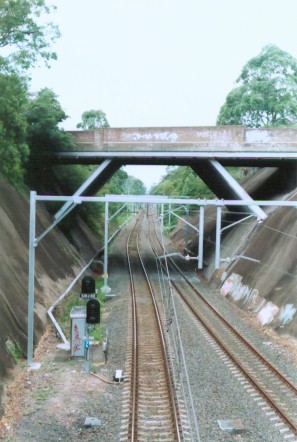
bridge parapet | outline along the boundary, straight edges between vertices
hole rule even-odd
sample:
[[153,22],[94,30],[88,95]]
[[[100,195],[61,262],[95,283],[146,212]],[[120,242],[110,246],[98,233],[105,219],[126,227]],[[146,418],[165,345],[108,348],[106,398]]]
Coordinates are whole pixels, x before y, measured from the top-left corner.
[[163,128],[159,127],[143,128],[103,128],[87,131],[68,131],[72,134],[75,147],[73,150],[86,151],[159,151],[175,151],[186,150],[190,152],[199,150],[212,152],[217,151],[233,152],[236,151],[267,152],[271,151],[282,152],[297,152],[297,129],[277,128],[248,129],[243,126],[209,126],[207,127],[167,127]]

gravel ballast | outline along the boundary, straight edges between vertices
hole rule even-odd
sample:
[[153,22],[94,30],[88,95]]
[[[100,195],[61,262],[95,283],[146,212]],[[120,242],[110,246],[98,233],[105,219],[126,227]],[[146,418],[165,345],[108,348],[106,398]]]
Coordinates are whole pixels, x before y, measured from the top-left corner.
[[[29,371],[25,368],[21,369],[15,379],[8,389],[7,411],[0,428],[4,440],[17,442],[36,441],[46,441],[50,442],[79,440],[84,441],[118,442],[122,420],[122,385],[111,383],[116,369],[124,369],[127,343],[127,322],[130,299],[129,292],[129,279],[125,261],[125,243],[129,227],[125,227],[112,246],[110,252],[109,281],[114,297],[107,301],[104,310],[104,327],[108,330],[109,340],[108,362],[105,366],[101,347],[94,350],[92,366],[97,377],[82,371],[82,361],[70,360],[69,356],[56,348],[57,340],[51,328],[43,338],[36,353],[36,358],[42,362],[40,371]],[[237,377],[231,366],[228,366],[216,348],[206,337],[186,309],[176,300],[177,310],[197,419],[202,442],[231,441],[258,442],[282,442],[286,433],[282,434],[274,424],[280,421],[270,421],[271,415],[267,416],[267,412],[257,405],[253,393]],[[297,384],[297,354],[294,342],[289,338],[279,337],[272,331],[259,326],[247,312],[242,312],[216,291],[200,280],[193,270],[188,270],[191,280],[208,300],[240,331],[275,365],[282,370],[288,378]],[[235,434],[224,432],[220,427],[218,421],[240,419],[244,427],[243,433]],[[83,426],[87,417],[97,418],[101,421],[99,426]],[[157,273],[153,277],[156,289],[159,285]]]

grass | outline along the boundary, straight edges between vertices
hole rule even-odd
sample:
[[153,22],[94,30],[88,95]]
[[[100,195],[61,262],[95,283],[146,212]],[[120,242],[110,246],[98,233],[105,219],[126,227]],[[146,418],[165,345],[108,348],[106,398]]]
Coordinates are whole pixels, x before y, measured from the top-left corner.
[[54,390],[51,386],[49,386],[42,389],[38,389],[38,390],[34,392],[34,397],[37,403],[40,403],[45,401],[51,396],[52,396],[55,391]]
[[6,342],[6,347],[9,354],[12,358],[16,364],[22,359],[24,358],[24,356],[18,343],[8,339]]
[[99,341],[99,343],[102,343],[103,339],[103,332],[102,328],[100,324],[98,324],[94,329],[89,331],[89,337],[93,337],[94,339],[94,341]]

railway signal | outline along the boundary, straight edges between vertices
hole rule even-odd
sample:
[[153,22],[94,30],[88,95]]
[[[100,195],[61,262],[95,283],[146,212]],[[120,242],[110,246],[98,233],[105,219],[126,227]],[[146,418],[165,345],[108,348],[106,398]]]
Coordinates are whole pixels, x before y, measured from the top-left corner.
[[98,300],[96,299],[91,299],[87,302],[86,309],[86,323],[89,324],[95,324],[100,323],[100,304]]
[[95,284],[95,279],[91,276],[86,276],[82,279],[81,290],[80,299],[96,299],[97,297],[97,290]]

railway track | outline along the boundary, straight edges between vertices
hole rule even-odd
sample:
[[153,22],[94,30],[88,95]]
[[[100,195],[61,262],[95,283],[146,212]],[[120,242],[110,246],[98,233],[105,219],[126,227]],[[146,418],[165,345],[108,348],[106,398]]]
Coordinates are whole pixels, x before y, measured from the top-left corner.
[[[287,379],[266,359],[261,355],[259,351],[244,338],[202,295],[172,259],[168,257],[167,262],[170,267],[170,275],[175,274],[179,274],[178,278],[169,277],[171,283],[182,301],[187,307],[197,322],[216,342],[223,351],[228,359],[237,367],[240,372],[253,388],[255,392],[255,399],[265,410],[268,403],[269,409],[283,420],[287,427],[287,431],[291,430],[292,434],[286,433],[286,437],[297,439],[297,386]],[[155,222],[151,222],[150,235],[150,239],[153,250],[156,255],[164,254],[164,250],[155,229]],[[151,234],[154,229],[154,235]]]
[[142,218],[140,217],[137,221],[127,241],[127,257],[130,276],[131,296],[131,330],[129,338],[132,350],[126,370],[127,377],[124,389],[123,421],[120,441],[166,441],[170,442],[183,440],[181,432],[180,420],[170,366],[167,354],[166,343],[156,299],[141,256],[139,241]]

